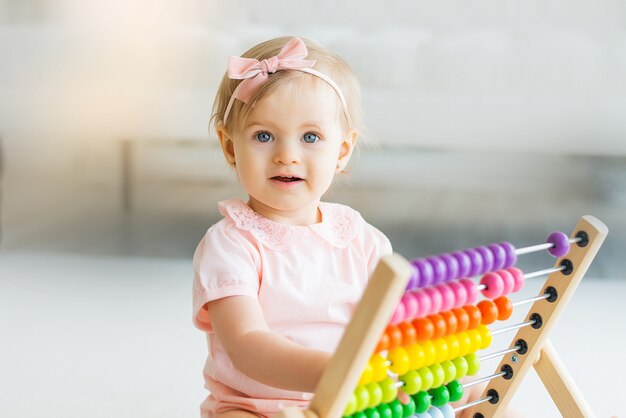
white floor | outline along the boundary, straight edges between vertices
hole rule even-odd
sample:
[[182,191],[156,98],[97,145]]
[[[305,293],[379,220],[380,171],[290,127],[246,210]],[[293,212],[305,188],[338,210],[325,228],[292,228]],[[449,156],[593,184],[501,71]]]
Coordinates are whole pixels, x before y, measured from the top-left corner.
[[[203,335],[192,327],[190,300],[191,262],[185,259],[115,258],[47,254],[4,251],[0,256],[0,417],[15,418],[136,417],[198,417],[198,405],[203,398],[202,375],[205,348]],[[626,416],[622,379],[626,373],[624,354],[626,341],[626,281],[586,278],[553,333],[552,341],[579,387],[598,417],[617,415]],[[513,402],[514,407],[532,417],[555,417],[559,415],[536,376],[530,373]],[[536,292],[529,286],[524,295],[514,296],[514,300]],[[497,365],[497,360],[485,365],[486,372]]]

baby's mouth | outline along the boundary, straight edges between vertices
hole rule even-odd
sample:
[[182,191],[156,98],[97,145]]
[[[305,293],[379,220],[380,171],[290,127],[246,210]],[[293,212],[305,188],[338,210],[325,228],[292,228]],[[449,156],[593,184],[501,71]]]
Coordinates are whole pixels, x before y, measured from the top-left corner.
[[304,179],[297,177],[293,177],[275,176],[270,179],[284,182],[289,182],[300,181]]

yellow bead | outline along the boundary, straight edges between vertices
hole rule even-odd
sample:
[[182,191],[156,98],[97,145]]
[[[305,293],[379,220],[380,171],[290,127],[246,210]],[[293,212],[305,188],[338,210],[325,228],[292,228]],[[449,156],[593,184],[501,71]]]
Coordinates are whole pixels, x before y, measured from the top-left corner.
[[477,329],[471,329],[473,330],[468,330],[467,333],[471,341],[471,345],[470,352],[475,352],[479,350],[481,346],[482,341],[481,340],[481,336]]
[[462,332],[457,334],[457,336],[459,344],[459,355],[465,355],[469,353],[471,348],[471,340],[469,336],[466,332]]
[[448,353],[448,348],[446,340],[444,338],[440,338],[436,340],[435,339],[434,343],[436,350],[435,364],[436,363],[440,363],[447,359]]
[[388,360],[391,361],[390,369],[394,374],[402,375],[406,373],[409,369],[409,357],[405,349],[401,347],[397,347],[390,352],[388,356]]
[[358,383],[360,385],[366,385],[372,381],[373,373],[373,369],[372,365],[368,362],[365,369],[361,375],[361,377]]
[[451,360],[459,356],[459,350],[460,348],[458,339],[456,335],[450,335],[446,337],[446,341],[448,346],[448,360]]
[[372,381],[377,382],[384,380],[387,376],[387,370],[386,359],[379,354],[375,354],[370,360],[369,364],[372,366]]
[[423,347],[419,344],[412,344],[405,348],[409,357],[410,367],[411,370],[415,370],[420,368],[424,364],[425,356]]
[[478,332],[480,333],[481,337],[481,347],[479,348],[483,349],[487,348],[491,345],[492,339],[492,334],[490,329],[486,326],[481,324],[478,328]]
[[421,343],[424,350],[424,352],[425,356],[423,366],[428,366],[434,363],[436,356],[436,349],[432,341],[428,340]]

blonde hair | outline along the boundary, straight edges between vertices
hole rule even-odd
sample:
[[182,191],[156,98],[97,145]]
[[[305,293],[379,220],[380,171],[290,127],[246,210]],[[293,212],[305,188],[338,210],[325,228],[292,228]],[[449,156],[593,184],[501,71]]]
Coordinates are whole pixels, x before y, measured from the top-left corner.
[[[352,126],[348,126],[345,117],[341,116],[346,129],[353,129],[359,134],[364,130],[360,90],[358,80],[347,63],[339,56],[328,50],[308,40],[303,38],[308,51],[307,60],[315,60],[316,64],[313,68],[330,77],[339,87],[343,93],[347,106],[347,111],[351,119]],[[247,119],[255,103],[276,90],[282,83],[293,80],[299,77],[310,77],[320,82],[325,82],[315,77],[299,71],[281,70],[269,75],[268,81],[259,88],[250,101],[250,105],[238,100],[234,101],[225,127],[227,131],[233,132],[241,128]],[[226,73],[222,79],[214,101],[212,113],[209,124],[209,128],[223,125],[225,112],[229,101],[235,89],[241,80],[230,79]],[[260,61],[277,55],[281,49],[292,37],[280,37],[260,43],[244,53],[242,57],[256,59]],[[343,116],[343,110],[339,103],[339,111]]]

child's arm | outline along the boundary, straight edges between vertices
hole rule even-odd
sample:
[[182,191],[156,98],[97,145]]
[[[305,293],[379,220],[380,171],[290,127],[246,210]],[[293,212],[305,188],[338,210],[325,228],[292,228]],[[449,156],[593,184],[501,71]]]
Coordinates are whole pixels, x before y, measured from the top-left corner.
[[213,329],[219,337],[234,366],[241,372],[251,378],[265,384],[282,389],[307,392],[313,392],[329,359],[331,354],[303,347],[286,338],[273,333],[269,329],[257,300],[246,296],[231,296],[207,303]]

